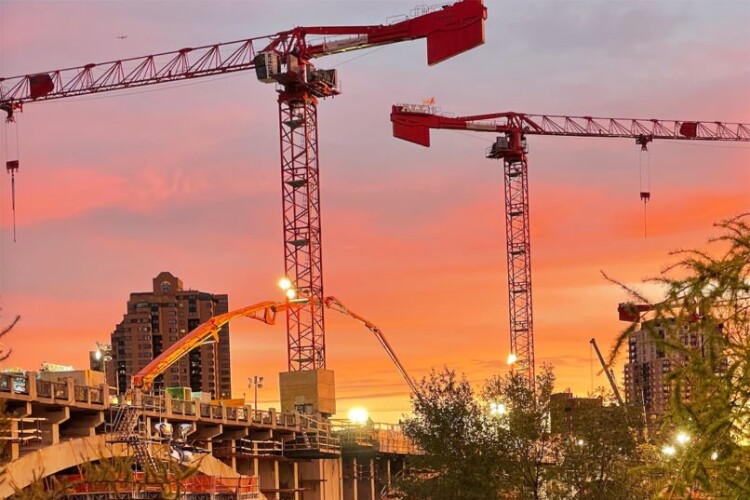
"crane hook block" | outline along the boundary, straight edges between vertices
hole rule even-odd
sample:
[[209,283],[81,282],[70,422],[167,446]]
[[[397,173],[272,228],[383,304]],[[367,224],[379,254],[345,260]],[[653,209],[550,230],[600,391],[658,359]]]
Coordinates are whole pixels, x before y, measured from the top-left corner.
[[650,192],[645,191],[641,191],[640,194],[640,199],[645,203],[649,201],[650,199]]

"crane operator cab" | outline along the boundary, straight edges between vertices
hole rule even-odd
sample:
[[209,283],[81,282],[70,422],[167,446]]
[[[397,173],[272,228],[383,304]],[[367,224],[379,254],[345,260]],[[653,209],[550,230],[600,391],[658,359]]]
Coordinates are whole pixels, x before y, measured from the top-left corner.
[[504,159],[510,162],[520,161],[523,155],[529,152],[526,137],[519,132],[509,132],[504,136],[497,137],[496,141],[486,152],[486,157],[492,159]]
[[300,58],[293,54],[283,55],[273,50],[259,52],[254,59],[256,75],[259,81],[266,83],[277,83],[284,85],[302,86],[305,90],[317,97],[324,98],[340,94],[338,74],[336,69],[318,69],[310,62]]

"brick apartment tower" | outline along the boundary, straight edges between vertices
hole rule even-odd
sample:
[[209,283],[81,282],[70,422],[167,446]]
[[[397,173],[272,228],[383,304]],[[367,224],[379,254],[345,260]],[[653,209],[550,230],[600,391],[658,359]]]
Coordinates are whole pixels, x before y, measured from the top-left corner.
[[[660,415],[665,413],[669,408],[671,396],[671,386],[665,375],[685,361],[685,357],[677,352],[665,353],[664,349],[655,341],[653,334],[663,339],[675,327],[669,324],[660,324],[650,320],[644,322],[639,330],[634,331],[628,338],[628,362],[624,368],[626,401],[643,407],[648,415]],[[679,334],[679,340],[682,345],[691,349],[703,351],[704,345],[704,336],[700,334],[683,329]],[[690,390],[689,386],[683,386],[684,396],[689,397]]]
[[[135,292],[130,294],[126,313],[111,335],[113,364],[117,372],[117,384],[122,394],[129,387],[132,376],[172,344],[213,316],[228,312],[228,296],[224,294],[214,294],[192,290],[184,290],[182,281],[168,272],[161,272],[153,281],[153,290],[148,292]],[[189,387],[194,391],[211,392],[215,398],[231,398],[231,386],[229,325],[224,325],[219,332],[219,343],[208,344],[194,349],[156,378],[153,389],[168,387]],[[115,380],[109,380],[110,385],[115,385]]]

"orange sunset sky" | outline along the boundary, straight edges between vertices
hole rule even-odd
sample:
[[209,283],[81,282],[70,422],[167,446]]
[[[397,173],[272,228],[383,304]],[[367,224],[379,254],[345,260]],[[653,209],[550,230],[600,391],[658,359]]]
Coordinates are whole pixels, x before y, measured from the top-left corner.
[[[482,158],[493,135],[435,130],[429,150],[391,138],[390,105],[434,97],[443,111],[466,115],[500,111],[750,123],[750,4],[744,0],[692,1],[488,1],[485,45],[431,68],[427,67],[424,40],[319,59],[318,67],[338,67],[344,94],[319,106],[324,289],[381,327],[409,372],[416,378],[447,364],[477,383],[504,370],[509,346],[501,164]],[[0,188],[0,303],[4,322],[19,313],[23,321],[3,341],[14,353],[3,365],[37,369],[43,361],[86,367],[94,341],[106,341],[123,314],[130,291],[149,291],[152,278],[165,269],[180,277],[187,287],[229,295],[231,308],[282,297],[275,284],[283,271],[277,107],[273,85],[263,85],[249,72],[131,91],[29,104],[19,118],[21,168],[17,178],[17,242],[13,243],[9,176],[2,174]],[[644,209],[639,197],[639,150],[631,140],[529,137],[529,174],[537,363],[553,363],[559,387],[583,395],[592,388],[590,339],[593,335],[606,352],[624,324],[617,321],[616,306],[626,295],[602,277],[601,271],[632,285],[658,273],[674,249],[704,246],[716,221],[750,210],[750,143],[653,143],[647,237],[643,238]],[[410,1],[85,1],[0,1],[0,76],[6,77],[270,34],[298,25],[379,24],[416,6]],[[327,365],[336,372],[339,414],[354,406],[366,406],[375,421],[394,421],[409,410],[408,389],[372,335],[351,319],[327,313]],[[231,325],[233,392],[241,397],[250,375],[264,375],[267,382],[259,397],[262,406],[277,406],[277,373],[286,368],[285,328],[238,320]],[[605,377],[595,374],[593,387],[606,385]]]

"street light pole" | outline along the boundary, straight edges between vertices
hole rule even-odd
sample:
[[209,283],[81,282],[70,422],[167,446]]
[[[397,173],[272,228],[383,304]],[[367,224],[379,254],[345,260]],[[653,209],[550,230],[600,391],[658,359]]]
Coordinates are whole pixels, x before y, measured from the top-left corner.
[[254,390],[254,410],[258,410],[258,389],[261,389],[263,386],[263,382],[264,376],[255,376],[248,378],[249,388],[252,387]]
[[[101,343],[97,341],[95,355],[97,360],[102,359],[102,366],[105,377],[105,381],[108,385],[108,380],[107,363],[113,360],[111,344],[105,343]],[[118,399],[120,394],[119,383],[119,377],[117,372],[115,369],[114,373],[116,392]]]

